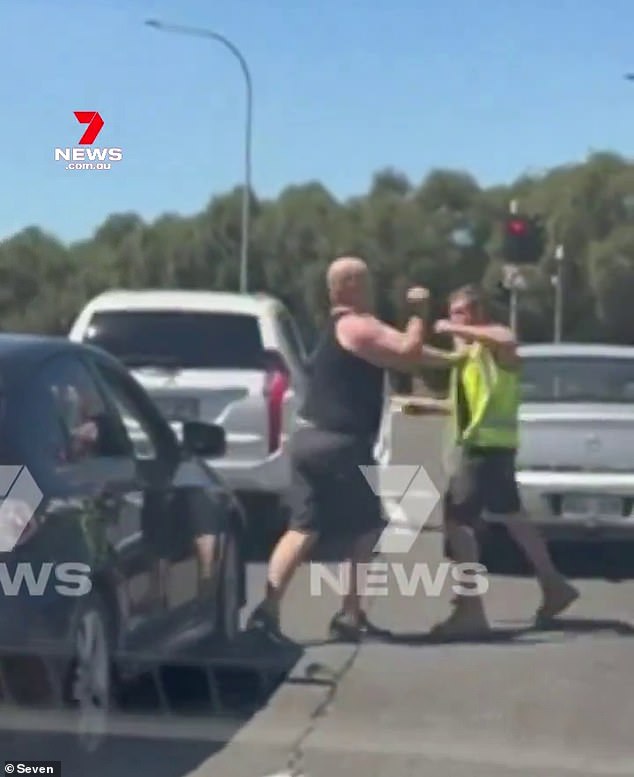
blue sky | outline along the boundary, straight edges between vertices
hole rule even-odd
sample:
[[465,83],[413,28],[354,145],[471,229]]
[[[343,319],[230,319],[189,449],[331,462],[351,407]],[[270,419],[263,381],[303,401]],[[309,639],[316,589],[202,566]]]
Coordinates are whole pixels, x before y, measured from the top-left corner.
[[[233,0],[224,4],[197,0],[0,0],[0,99],[4,109],[0,123],[0,239],[34,223],[68,241],[88,237],[109,213],[133,211],[150,220],[165,212],[192,214],[202,209],[213,194],[225,192],[243,179],[244,87],[238,64],[220,45],[205,40],[164,34],[142,26],[146,17],[212,28],[228,36],[243,50],[252,70],[254,85],[253,185],[260,196],[274,196],[287,185],[319,179],[339,198],[365,191],[375,170],[390,166],[401,170],[417,183],[434,167],[466,168],[485,184],[508,181],[523,172],[583,159],[590,150],[607,149],[634,156],[634,84],[622,80],[623,72],[634,68],[634,3],[629,0],[551,0],[392,0],[312,0]],[[109,171],[69,172],[53,158],[55,146],[76,146],[83,131],[72,114],[76,110],[99,110],[106,123],[95,145],[123,148],[124,158]]]

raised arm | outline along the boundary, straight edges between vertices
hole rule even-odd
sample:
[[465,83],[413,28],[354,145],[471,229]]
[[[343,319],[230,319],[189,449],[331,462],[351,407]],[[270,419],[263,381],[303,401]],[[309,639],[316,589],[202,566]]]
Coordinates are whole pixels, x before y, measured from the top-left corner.
[[435,329],[436,333],[449,334],[458,338],[480,342],[489,348],[501,362],[511,366],[517,366],[520,360],[517,351],[517,341],[513,332],[509,327],[498,324],[468,325],[446,320],[436,322]]
[[450,368],[461,361],[464,357],[464,352],[461,350],[447,351],[435,348],[431,346],[423,345],[421,355],[421,364],[423,367],[440,368]]
[[342,318],[337,325],[337,335],[342,346],[359,357],[378,367],[403,371],[410,371],[420,367],[422,349],[425,331],[423,319],[418,316],[411,316],[405,329],[401,331],[382,322],[372,316],[352,314]]

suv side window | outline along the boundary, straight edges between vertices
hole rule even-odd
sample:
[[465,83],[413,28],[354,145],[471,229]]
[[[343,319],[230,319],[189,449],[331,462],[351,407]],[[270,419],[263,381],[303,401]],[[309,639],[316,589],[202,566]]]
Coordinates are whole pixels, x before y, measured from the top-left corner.
[[278,320],[279,326],[285,341],[291,351],[293,359],[300,365],[304,365],[306,358],[306,352],[298,329],[293,319],[289,313],[285,311],[279,315]]
[[102,395],[91,374],[81,360],[73,356],[63,355],[48,360],[40,370],[26,398],[31,430],[27,444],[46,460],[59,466],[102,457],[125,456],[128,451],[124,440],[113,425]]

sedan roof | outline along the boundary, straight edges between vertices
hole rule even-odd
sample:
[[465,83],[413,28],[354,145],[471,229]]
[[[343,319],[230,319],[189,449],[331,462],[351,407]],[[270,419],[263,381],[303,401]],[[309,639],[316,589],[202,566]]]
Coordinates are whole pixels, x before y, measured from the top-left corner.
[[0,335],[0,378],[5,388],[18,385],[25,381],[36,367],[47,359],[56,355],[65,353],[84,354],[94,351],[98,351],[102,357],[113,361],[113,359],[100,350],[88,345],[72,342],[67,337],[33,334],[10,333]]

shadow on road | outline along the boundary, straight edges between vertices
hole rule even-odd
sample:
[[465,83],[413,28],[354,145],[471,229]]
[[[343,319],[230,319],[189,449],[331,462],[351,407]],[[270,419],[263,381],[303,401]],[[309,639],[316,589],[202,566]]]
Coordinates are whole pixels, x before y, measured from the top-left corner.
[[634,625],[627,622],[616,619],[566,618],[557,618],[540,625],[533,630],[542,632],[553,631],[561,631],[572,634],[587,634],[599,632],[612,632],[619,636],[634,637]]
[[[510,621],[497,621],[503,627],[495,626],[487,633],[467,638],[448,638],[428,632],[395,632],[385,629],[377,629],[377,633],[363,639],[364,644],[374,643],[413,646],[448,644],[500,644],[515,645],[540,644],[553,641],[552,633],[561,634],[559,641],[590,634],[609,633],[621,637],[634,637],[634,625],[617,619],[586,619],[558,618],[536,625],[524,625],[513,628],[503,626]],[[335,644],[331,641],[303,643],[304,648]]]
[[77,739],[78,721],[72,711],[53,707],[35,707],[5,700],[0,706],[0,754],[7,760],[61,760],[63,777],[124,777],[131,774],[158,777],[181,777],[224,748],[240,730],[270,699],[303,655],[303,647],[291,644],[280,648],[254,641],[246,633],[228,654],[199,658],[190,654],[178,663],[155,667],[124,687],[117,700],[117,710],[108,717],[106,739],[95,753],[87,753],[79,748]]

